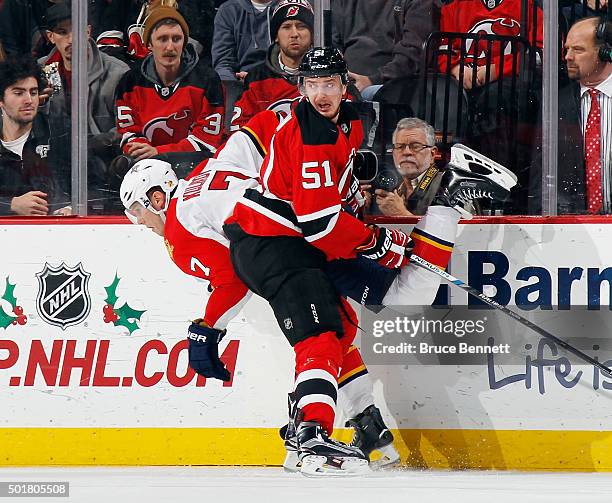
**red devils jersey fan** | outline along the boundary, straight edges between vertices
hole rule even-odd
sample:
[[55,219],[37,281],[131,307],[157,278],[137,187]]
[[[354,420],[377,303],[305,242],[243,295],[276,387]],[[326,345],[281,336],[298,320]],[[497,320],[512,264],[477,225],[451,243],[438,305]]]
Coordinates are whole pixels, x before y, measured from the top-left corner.
[[189,32],[188,25],[179,12],[170,7],[161,6],[151,11],[145,22],[144,41],[152,53],[140,64],[124,75],[117,89],[117,128],[120,135],[123,152],[137,160],[151,157],[159,153],[181,151],[193,151],[207,149],[214,152],[222,141],[223,109],[224,96],[219,76],[204,62],[199,59],[194,47],[187,43]]
[[299,85],[304,97],[274,135],[260,174],[260,187],[246,191],[224,228],[230,242],[230,254],[237,274],[251,290],[268,300],[283,332],[296,352],[295,386],[294,391],[298,454],[302,463],[302,472],[318,474],[329,470],[341,473],[367,471],[367,459],[358,448],[337,443],[329,438],[333,428],[338,386],[337,378],[345,354],[356,333],[356,315],[348,303],[339,297],[323,270],[328,259],[362,256],[373,259],[388,268],[396,268],[406,264],[405,248],[409,240],[405,233],[379,228],[369,228],[348,213],[341,211],[342,200],[348,191],[352,173],[352,159],[363,138],[361,124],[351,104],[342,99],[346,92],[347,67],[339,51],[328,48],[316,48],[306,53],[300,66]]
[[271,39],[275,41],[270,47],[265,61],[258,65],[249,72],[245,82],[245,89],[235,105],[233,125],[243,125],[257,112],[268,109],[288,115],[293,101],[300,97],[297,82],[298,67],[305,53],[311,48],[314,19],[312,7],[307,0],[282,0],[273,11],[271,22]]
[[[441,11],[440,32],[455,32],[471,34],[482,34],[512,36],[519,36],[521,32],[521,0],[453,0],[444,4]],[[466,66],[464,81],[471,78],[472,70],[480,72],[477,78],[479,83],[484,83],[487,58],[491,58],[492,67],[490,80],[495,81],[501,67],[501,61],[500,54],[503,54],[503,72],[505,76],[512,75],[513,62],[512,49],[510,43],[506,43],[504,48],[500,47],[500,43],[493,43],[490,47],[487,40],[483,40],[476,44],[468,39],[466,48],[467,56],[465,60]],[[461,39],[456,39],[452,42],[450,67],[457,79],[460,54]],[[442,72],[447,72],[447,55],[441,53],[448,50],[448,41],[443,41],[440,47],[439,67]],[[541,48],[543,44],[542,11],[538,7],[537,22],[537,46]],[[528,0],[528,31],[530,40],[533,27],[533,0]],[[491,55],[487,56],[490,49]]]

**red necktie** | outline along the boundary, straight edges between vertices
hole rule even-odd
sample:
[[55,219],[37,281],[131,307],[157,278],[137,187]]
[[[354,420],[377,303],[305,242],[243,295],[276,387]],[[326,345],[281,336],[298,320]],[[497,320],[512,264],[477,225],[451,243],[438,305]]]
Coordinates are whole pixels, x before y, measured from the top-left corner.
[[587,121],[585,133],[586,186],[587,202],[587,211],[591,214],[596,214],[600,212],[602,208],[601,164],[600,140],[601,122],[601,115],[600,108],[597,97],[599,92],[595,89],[590,88],[588,91],[591,98],[591,106]]

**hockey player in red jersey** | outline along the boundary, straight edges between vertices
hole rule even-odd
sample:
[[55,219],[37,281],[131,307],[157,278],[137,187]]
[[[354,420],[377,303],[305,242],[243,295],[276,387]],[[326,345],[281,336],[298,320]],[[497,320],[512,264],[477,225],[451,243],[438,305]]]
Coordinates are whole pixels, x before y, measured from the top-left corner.
[[[440,31],[473,34],[514,36],[518,37],[521,33],[521,12],[522,2],[518,0],[452,0],[444,5],[441,10]],[[466,89],[471,89],[473,84],[473,72],[476,72],[476,86],[483,86],[486,82],[486,65],[489,57],[491,62],[489,82],[497,80],[503,63],[503,76],[511,76],[513,71],[513,57],[510,43],[505,43],[504,48],[500,47],[500,42],[494,42],[490,45],[485,39],[476,44],[473,40],[467,40],[463,84]],[[447,40],[443,40],[440,46],[439,67],[441,72],[446,73],[449,64],[454,79],[459,79],[459,65],[462,40],[456,37],[449,49]],[[539,49],[543,47],[542,11],[538,7],[536,44]],[[530,40],[534,22],[533,15],[533,0],[528,0],[528,17],[526,21]],[[515,68],[518,72],[518,59]],[[450,51],[450,62],[447,60]]]
[[[248,124],[233,135],[213,159],[204,162],[184,181],[179,182],[169,164],[158,160],[144,160],[139,162],[125,176],[120,192],[127,214],[133,222],[143,224],[165,238],[165,244],[171,258],[180,269],[187,274],[210,281],[212,292],[207,302],[203,317],[191,324],[190,353],[190,365],[201,375],[227,380],[229,375],[219,360],[216,345],[223,336],[226,326],[248,299],[250,292],[236,276],[229,258],[228,243],[222,229],[223,221],[232,214],[234,205],[247,188],[254,187],[269,144],[279,122],[279,117],[274,112],[266,111],[255,116]],[[380,451],[381,457],[376,464],[380,467],[399,461],[399,455],[393,446],[393,436],[386,427],[373,398],[373,385],[358,349],[352,345],[346,352],[351,354],[344,362],[339,378],[340,393],[344,396],[345,412],[355,430],[356,441],[368,456],[373,450]],[[338,278],[340,291],[347,284],[348,295],[357,300],[377,304],[385,302],[400,303],[405,293],[404,280],[395,273],[373,277],[364,284],[355,284],[352,277],[362,275],[360,270],[339,263],[337,268],[330,268],[329,272]],[[288,454],[284,466],[289,470],[299,469],[291,437],[287,441]],[[194,337],[203,332],[215,339],[214,347],[204,350]],[[433,276],[431,297],[437,288],[437,279]]]
[[[353,108],[342,99],[346,92],[347,74],[346,65],[338,51],[325,48],[316,48],[306,54],[300,67],[300,88],[304,97],[275,133],[260,175],[261,185],[256,189],[248,189],[236,206],[224,229],[231,242],[231,256],[236,272],[251,290],[268,300],[283,332],[296,352],[295,388],[293,392],[296,445],[302,465],[302,472],[308,474],[360,472],[367,466],[360,450],[331,440],[337,394],[339,370],[356,333],[355,313],[347,302],[337,295],[324,271],[327,260],[364,257],[391,269],[406,265],[406,247],[412,245],[404,232],[367,226],[341,209],[351,183],[352,159],[362,140],[361,125]],[[502,196],[508,194],[504,188],[498,187]],[[449,183],[451,175],[443,175]]]
[[167,152],[209,150],[213,153],[222,141],[224,95],[219,77],[204,60],[200,60],[194,47],[188,43],[189,28],[181,14],[173,8],[164,6],[155,8],[145,21],[144,42],[152,52],[142,62],[124,75],[117,88],[117,131],[122,136],[121,145],[123,152],[137,160],[148,158]]

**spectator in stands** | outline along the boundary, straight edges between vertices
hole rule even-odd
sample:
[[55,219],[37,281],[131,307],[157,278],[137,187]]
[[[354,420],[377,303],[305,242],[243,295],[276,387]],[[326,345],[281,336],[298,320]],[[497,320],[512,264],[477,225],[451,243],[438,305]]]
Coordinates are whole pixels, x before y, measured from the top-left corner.
[[124,153],[136,160],[147,158],[166,152],[209,150],[213,153],[221,143],[223,135],[223,92],[220,79],[204,60],[200,60],[193,45],[187,43],[189,35],[189,26],[181,14],[171,7],[159,6],[147,17],[144,30],[144,42],[151,51],[141,64],[125,74],[118,87],[116,104],[118,132],[122,135],[121,144]]
[[[518,37],[521,33],[521,0],[451,0],[442,7],[440,26],[440,32],[455,32],[478,35],[498,35]],[[485,39],[477,43],[469,39],[465,42],[464,67],[462,85],[467,90],[485,85],[498,79],[502,67],[504,76],[511,76],[513,71],[513,57],[509,43],[502,49],[498,41],[489,45]],[[442,73],[449,71],[455,80],[459,81],[462,38],[451,39],[450,46],[448,40],[443,39],[440,47],[439,68]],[[538,8],[537,29],[537,47],[542,48],[543,44],[542,11]],[[528,0],[528,33],[531,33],[533,8],[533,0]],[[490,58],[491,63],[487,81],[487,62]],[[518,70],[518,57],[514,71]],[[498,57],[503,52],[504,58]]]
[[[31,54],[37,58],[43,57],[51,51],[52,47],[45,34],[45,30],[48,28],[46,18],[47,10],[55,4],[63,2],[65,0],[5,0],[2,12],[0,14],[0,41],[7,55]],[[107,0],[88,0],[88,10],[94,15],[100,5]]]
[[[160,0],[105,0],[98,10],[96,19],[99,33],[96,39],[99,48],[106,53],[124,60],[130,64],[135,61],[139,61],[148,55],[149,51],[142,39],[144,24],[148,11],[158,6]],[[200,57],[210,62],[210,50],[212,39],[215,6],[213,0],[162,0],[164,5],[176,8],[184,18],[190,20],[190,42],[195,46]]]
[[219,7],[214,23],[214,32],[212,50],[212,61],[215,69],[223,81],[244,80],[249,70],[265,60],[266,53],[273,40],[271,36],[271,14],[278,0],[228,0]]
[[244,90],[234,109],[234,118],[233,125],[244,125],[253,115],[268,108],[288,115],[292,101],[301,96],[297,87],[297,71],[304,54],[311,48],[313,37],[314,15],[312,7],[308,0],[282,0],[274,9],[271,20],[271,36],[275,41],[270,47],[265,61],[254,67],[246,77]]
[[46,84],[45,80],[40,68],[32,58],[20,56],[10,58],[0,64],[0,109],[2,113],[0,147],[0,215],[43,216],[55,211],[64,214],[70,213],[68,206],[68,195],[62,190],[60,181],[50,162],[49,129],[45,118],[38,114],[39,96]]
[[371,100],[382,85],[394,80],[417,76],[421,63],[423,43],[429,34],[437,29],[439,13],[439,0],[333,0],[332,5],[333,31],[334,45],[343,52],[350,71],[349,75],[365,100]]
[[[428,168],[433,165],[437,150],[435,144],[435,133],[433,127],[421,119],[415,118],[403,118],[397,124],[392,136],[392,153],[394,166],[402,178],[401,186],[393,192],[389,192],[382,189],[376,189],[373,198],[374,202],[380,213],[386,216],[409,216],[413,215],[407,208],[407,201]],[[370,193],[372,186],[364,185],[366,200],[370,201],[371,197]],[[374,207],[372,212],[377,213]]]
[[[119,154],[119,137],[116,130],[115,119],[115,91],[121,78],[129,68],[126,64],[99,51],[91,37],[88,41],[88,66],[87,70],[88,84],[88,182],[90,189],[90,199],[99,201],[91,207],[93,212],[96,208],[101,211],[101,201],[104,196],[103,187],[106,182],[106,167],[115,156]],[[71,164],[71,128],[72,66],[72,31],[71,6],[69,2],[54,4],[47,12],[48,38],[54,47],[51,53],[39,61],[45,70],[54,75],[61,87],[49,99],[46,110],[52,134],[52,147],[54,154],[63,158],[61,165],[67,170]],[[88,25],[88,36],[92,26]]]
[[[612,63],[599,55],[603,43],[596,38],[596,30],[600,22],[600,17],[590,17],[576,22],[569,30],[565,45],[567,68],[570,83],[559,90],[559,141],[557,182],[558,186],[558,213],[571,213],[608,214],[612,213],[612,131]],[[540,194],[541,181],[540,160],[538,160],[533,178],[532,211],[539,213],[541,209]]]
[[41,57],[47,54],[51,48],[43,34],[44,26],[44,14],[49,6],[54,4],[48,0],[34,0],[27,2],[20,0],[5,0],[0,17],[0,41],[7,56],[25,54],[31,54],[36,57]]

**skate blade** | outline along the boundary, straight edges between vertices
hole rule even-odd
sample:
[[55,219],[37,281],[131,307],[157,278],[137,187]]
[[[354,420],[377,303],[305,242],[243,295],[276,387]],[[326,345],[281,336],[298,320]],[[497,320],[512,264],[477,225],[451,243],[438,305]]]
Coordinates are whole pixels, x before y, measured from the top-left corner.
[[355,458],[346,458],[339,467],[334,466],[327,464],[327,456],[308,455],[302,458],[301,474],[307,477],[346,477],[364,475],[371,473],[371,471],[367,460]]
[[460,205],[456,205],[452,207],[455,210],[459,213],[460,213],[462,219],[466,220],[470,220],[473,219],[473,214],[461,206]]
[[[489,171],[488,177],[509,191],[517,184],[517,176],[507,168],[482,154],[462,144],[456,144],[451,147],[451,158],[449,163],[462,169],[482,174],[485,174],[480,170]],[[473,169],[474,165],[478,166],[482,169]]]
[[285,472],[290,473],[295,473],[300,471],[301,465],[297,451],[287,451],[285,459],[283,463],[283,468]]
[[379,459],[370,462],[371,469],[375,471],[388,469],[396,467],[400,464],[400,455],[392,444],[376,449],[381,455]]

